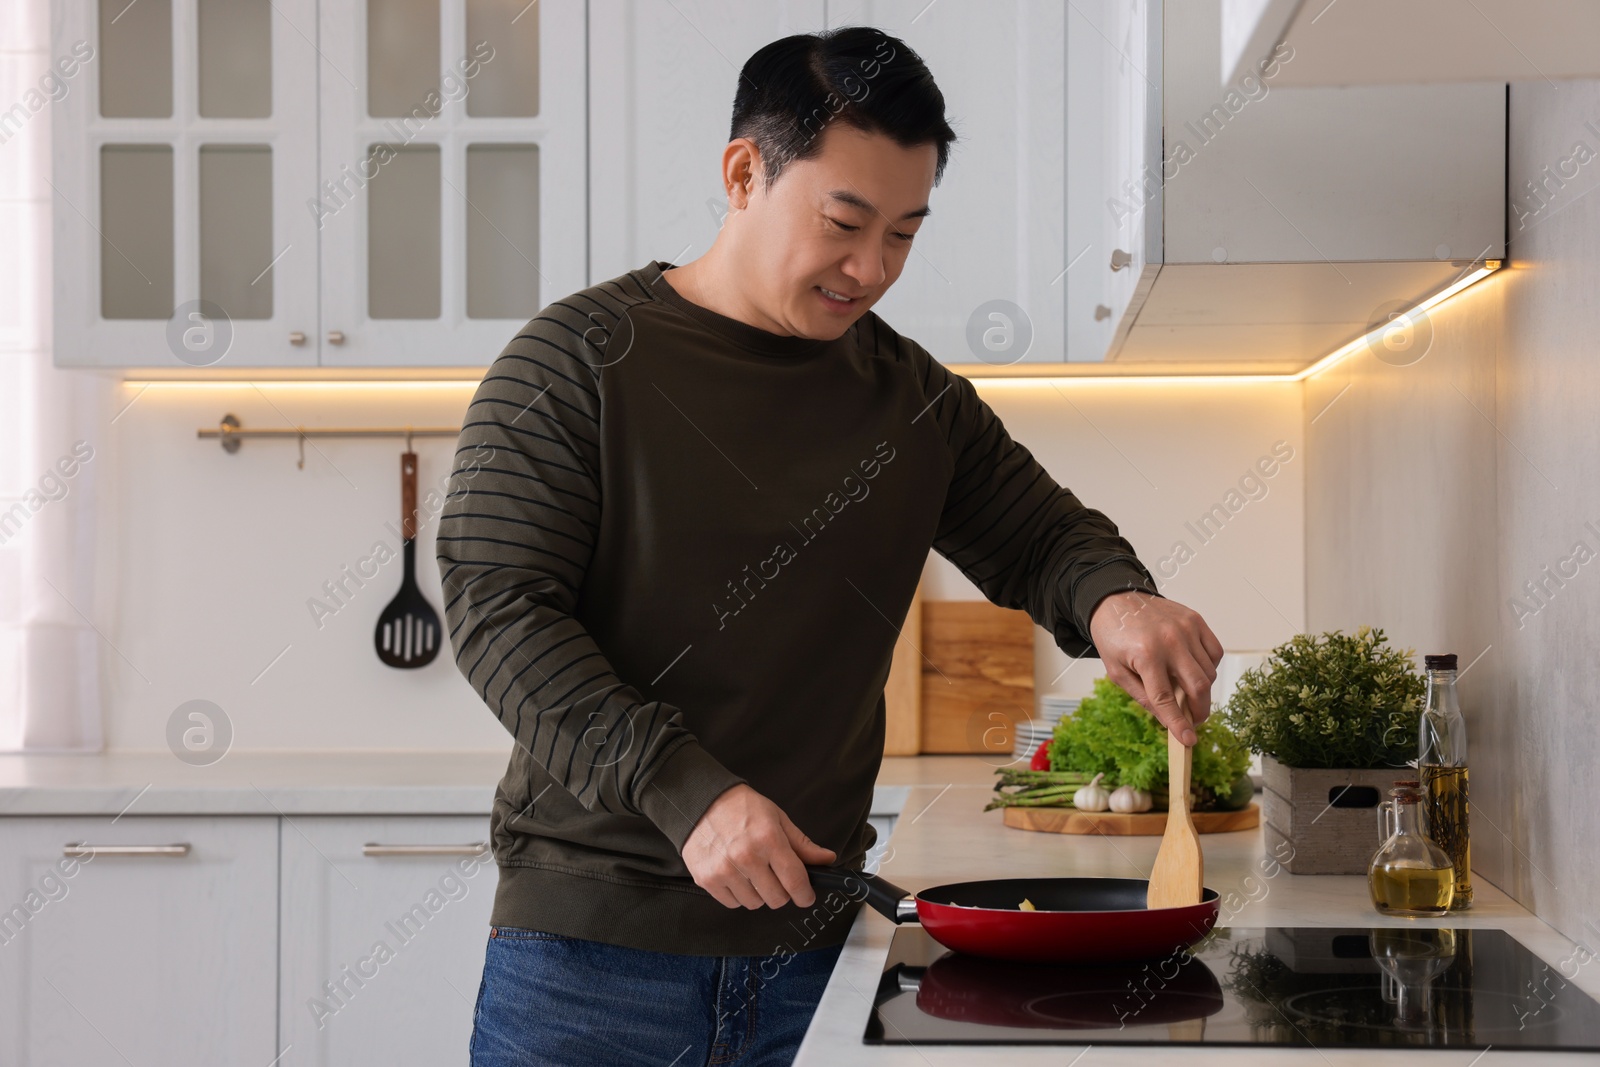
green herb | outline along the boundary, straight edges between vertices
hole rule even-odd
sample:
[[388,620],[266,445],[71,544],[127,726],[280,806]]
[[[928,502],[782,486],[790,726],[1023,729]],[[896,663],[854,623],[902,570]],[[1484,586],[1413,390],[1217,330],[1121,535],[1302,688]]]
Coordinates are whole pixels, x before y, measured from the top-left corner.
[[[1145,791],[1165,792],[1167,784],[1167,729],[1125,691],[1107,678],[1096,679],[1093,696],[1083,700],[1076,712],[1058,722],[1050,750],[1052,770],[1104,773],[1110,786],[1126,784]],[[1250,759],[1246,746],[1217,715],[1197,726],[1192,769],[1192,785],[1196,799],[1195,810],[1211,810],[1219,797],[1227,797],[1245,774]]]
[[1226,721],[1249,747],[1288,766],[1303,768],[1372,768],[1403,765],[1417,757],[1419,715],[1426,682],[1414,669],[1414,651],[1389,648],[1382,630],[1361,626],[1353,636],[1335,630],[1317,637],[1299,634],[1277,648],[1263,666],[1245,672],[1225,711]]

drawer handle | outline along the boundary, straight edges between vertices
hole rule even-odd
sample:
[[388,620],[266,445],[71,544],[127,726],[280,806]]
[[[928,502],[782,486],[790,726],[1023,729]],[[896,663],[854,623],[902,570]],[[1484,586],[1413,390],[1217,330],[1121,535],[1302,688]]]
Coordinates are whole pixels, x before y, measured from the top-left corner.
[[363,855],[369,857],[398,856],[473,856],[487,852],[489,848],[487,841],[465,844],[390,844],[368,843],[363,846]]
[[62,854],[67,857],[79,858],[87,856],[165,856],[180,857],[188,855],[191,850],[190,843],[182,843],[163,845],[95,845],[81,842],[65,844]]

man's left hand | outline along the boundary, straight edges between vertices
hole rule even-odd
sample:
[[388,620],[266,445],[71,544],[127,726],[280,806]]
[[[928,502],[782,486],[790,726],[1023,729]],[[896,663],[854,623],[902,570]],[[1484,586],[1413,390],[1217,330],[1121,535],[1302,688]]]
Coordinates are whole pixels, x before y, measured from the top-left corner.
[[[1183,744],[1192,746],[1197,739],[1190,722],[1197,726],[1210,715],[1210,691],[1224,649],[1200,614],[1174,601],[1136,591],[1108,595],[1096,606],[1090,622],[1090,637],[1101,657],[1108,678],[1122,688],[1169,729],[1177,732]],[[1185,693],[1189,716],[1177,706],[1174,684]]]

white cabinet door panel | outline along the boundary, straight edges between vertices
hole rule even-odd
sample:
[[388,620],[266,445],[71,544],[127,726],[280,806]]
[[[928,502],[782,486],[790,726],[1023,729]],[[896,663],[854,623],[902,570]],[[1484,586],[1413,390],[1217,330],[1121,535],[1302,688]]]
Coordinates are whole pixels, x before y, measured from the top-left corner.
[[[275,1060],[278,819],[270,817],[13,817],[0,820],[0,1002],[7,1006],[0,1032],[0,1062],[35,1067],[146,1064],[176,1067],[264,1067]],[[186,853],[115,854],[114,848],[188,845]],[[101,845],[89,859],[63,863],[65,845]]]
[[[116,70],[118,44],[98,22],[105,5],[78,0],[53,5],[52,43],[57,56],[93,51],[52,109],[54,361],[59,367],[304,367],[316,363],[318,238],[316,220],[305,208],[316,182],[316,0],[276,0],[263,18],[270,97],[268,113],[245,118],[202,115],[200,0],[172,0],[169,16],[149,22],[170,52],[170,91],[170,115],[104,117],[101,78],[109,63]],[[117,86],[106,89],[114,111]]]
[[1063,360],[1064,273],[1074,253],[1066,247],[1064,194],[1066,77],[1061,60],[1067,5],[1027,1],[997,4],[984,0],[858,0],[828,5],[829,24],[858,22],[876,25],[906,41],[925,61],[945,96],[947,118],[958,135],[944,177],[929,197],[934,212],[921,228],[901,278],[876,309],[890,325],[918,341],[942,362],[985,368]]
[[478,851],[488,834],[487,816],[296,817],[284,827],[282,879],[282,1044],[293,1047],[294,1063],[309,1067],[387,1067],[395,1063],[465,1064],[498,872],[490,854]]
[[727,206],[719,171],[721,153],[728,142],[734,96],[743,63],[765,44],[792,34],[818,32],[823,26],[823,0],[672,0],[594,0],[590,5],[589,68],[591,281],[605,281],[656,259],[682,264],[703,254],[715,238]]
[[869,821],[876,831],[877,835],[876,841],[866,857],[864,868],[867,873],[876,873],[884,858],[889,855],[892,848],[891,837],[898,815],[870,815]]
[[1127,322],[1140,279],[1159,267],[1161,205],[1159,116],[1160,56],[1159,49],[1159,11],[1144,0],[1110,5],[1071,6],[1066,17],[1066,195],[1068,267],[1064,278],[1066,361],[1103,361]]
[[[590,28],[592,277],[602,281],[655,258],[682,263],[704,254],[718,232],[727,203],[717,167],[728,137],[737,73],[752,53],[783,36],[847,24],[873,25],[905,41],[926,62],[945,95],[947,115],[958,136],[941,183],[929,196],[934,213],[921,228],[900,279],[875,308],[891,326],[924,345],[941,361],[978,366],[1061,360],[1064,255],[1062,5],[1039,2],[997,4],[983,0],[830,0],[753,4],[727,0],[662,3],[595,0]],[[969,323],[980,338],[1001,338],[995,345],[969,343]]]
[[[321,147],[313,208],[320,224],[322,312],[321,363],[331,367],[487,365],[541,307],[586,285],[585,4],[580,0],[543,0],[481,35],[469,29],[467,0],[389,6],[400,18],[369,27],[370,4],[328,1],[321,5]],[[529,23],[537,19],[538,91],[532,114],[473,113],[490,77],[524,61]],[[514,300],[500,302],[492,315],[476,309],[471,287],[474,248],[481,246],[488,260],[525,277]],[[418,55],[410,70],[386,73],[382,59],[411,50]],[[474,174],[486,151],[498,152],[491,174]]]

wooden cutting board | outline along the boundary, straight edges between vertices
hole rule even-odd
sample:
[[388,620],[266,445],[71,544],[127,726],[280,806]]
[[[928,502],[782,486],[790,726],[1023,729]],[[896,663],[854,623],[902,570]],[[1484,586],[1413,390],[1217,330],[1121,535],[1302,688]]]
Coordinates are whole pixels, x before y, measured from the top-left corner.
[[885,684],[886,728],[884,754],[888,756],[915,756],[921,752],[922,698],[921,652],[922,587],[919,583],[895,647],[889,676]]
[[[1164,810],[1139,813],[1085,812],[1072,808],[1004,808],[1004,825],[1017,829],[1070,834],[1102,834],[1108,836],[1161,836],[1166,829],[1167,814]],[[1217,833],[1253,829],[1260,824],[1260,807],[1252,802],[1246,809],[1228,812],[1196,812],[1191,815],[1197,833]]]
[[925,600],[922,605],[921,632],[921,753],[980,753],[1009,756],[1014,748],[1015,724],[1034,716],[1034,641],[1036,625],[1024,611],[1001,608],[987,601],[953,601]]

